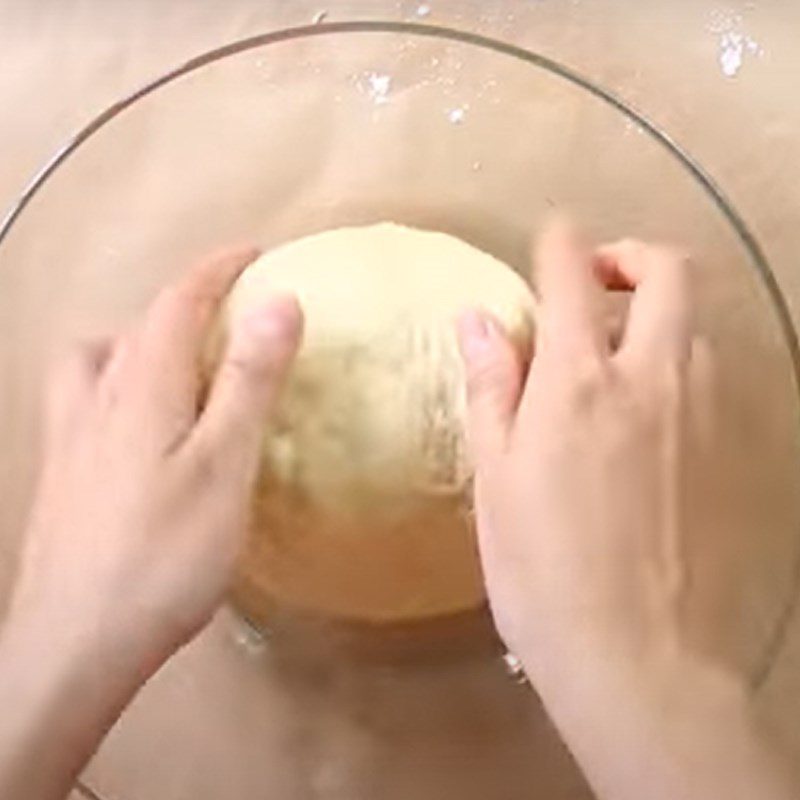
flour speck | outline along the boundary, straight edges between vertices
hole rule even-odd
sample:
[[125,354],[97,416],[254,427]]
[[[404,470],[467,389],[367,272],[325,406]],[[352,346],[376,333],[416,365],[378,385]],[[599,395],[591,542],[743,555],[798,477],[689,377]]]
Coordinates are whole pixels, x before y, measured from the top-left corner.
[[742,15],[726,9],[718,9],[710,15],[707,30],[718,38],[718,58],[721,71],[727,78],[733,78],[737,76],[744,64],[746,57],[751,56],[761,57],[765,53],[760,44],[753,38],[744,32]]
[[369,72],[362,75],[358,80],[357,85],[359,90],[363,93],[376,105],[384,105],[388,103],[392,87],[392,76],[388,74],[376,72]]
[[756,41],[746,36],[746,47],[748,52],[759,57],[763,56],[764,52],[763,47]]
[[626,119],[624,125],[624,131],[625,135],[640,134],[644,134],[644,128],[639,124],[630,119]]
[[431,14],[432,10],[431,6],[428,4],[422,3],[424,4],[419,5],[416,11],[416,15],[421,18],[427,17]]
[[720,53],[719,58],[720,64],[723,74],[729,77],[735,77],[738,73],[743,63],[744,53],[744,46],[742,34],[732,33],[725,33],[720,38]]
[[466,119],[468,108],[467,106],[461,106],[448,110],[447,115],[448,120],[453,124],[462,124]]

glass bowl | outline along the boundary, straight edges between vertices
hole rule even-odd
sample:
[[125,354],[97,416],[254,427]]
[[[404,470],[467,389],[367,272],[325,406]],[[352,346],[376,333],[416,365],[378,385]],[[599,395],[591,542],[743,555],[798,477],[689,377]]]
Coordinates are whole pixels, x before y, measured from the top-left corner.
[[[456,234],[527,273],[531,237],[538,222],[553,206],[571,211],[599,241],[627,235],[680,243],[694,253],[698,324],[718,352],[719,442],[700,467],[714,474],[718,490],[690,522],[686,548],[691,569],[685,626],[697,643],[749,672],[755,688],[764,681],[781,643],[795,594],[800,558],[798,482],[798,345],[783,296],[759,247],[740,216],[705,172],[664,133],[604,89],[545,57],[473,34],[426,25],[384,22],[320,24],[258,36],[207,53],[161,77],[97,117],[45,165],[0,227],[0,335],[3,376],[1,433],[6,446],[0,457],[7,497],[0,521],[7,531],[19,530],[35,473],[42,371],[51,354],[83,336],[122,330],[197,256],[221,244],[252,240],[264,247],[332,227],[390,220]],[[480,702],[504,704],[513,691],[494,648],[443,645],[472,637],[485,643],[486,616],[479,614],[411,631],[360,631],[318,619],[298,626],[333,636],[336,654],[383,651],[383,665],[401,660],[409,680],[424,681],[432,664],[425,654],[455,653],[445,670],[485,670],[491,685]],[[462,773],[462,797],[520,783],[529,770],[524,757],[478,779],[469,765],[482,752],[469,735],[478,722],[461,719],[461,732],[447,734]],[[297,622],[291,610],[275,610],[276,626],[289,629]],[[530,722],[523,712],[508,735],[526,737]],[[208,775],[196,785],[194,797],[214,797]],[[244,748],[242,771],[259,769],[253,749]],[[435,698],[448,695],[439,672]],[[445,791],[421,796],[454,796],[454,783]],[[246,735],[230,723],[230,736]],[[407,650],[409,640],[425,645]]]

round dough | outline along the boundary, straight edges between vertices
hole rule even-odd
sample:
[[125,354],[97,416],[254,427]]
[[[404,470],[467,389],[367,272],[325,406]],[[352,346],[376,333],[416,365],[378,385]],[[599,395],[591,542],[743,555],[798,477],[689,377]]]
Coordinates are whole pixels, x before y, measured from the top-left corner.
[[234,598],[248,615],[264,621],[275,603],[328,616],[375,622],[405,621],[457,612],[477,606],[484,600],[468,505],[470,471],[464,437],[465,400],[464,379],[454,328],[455,319],[465,308],[477,306],[492,312],[523,351],[531,346],[534,304],[530,290],[516,273],[494,258],[451,236],[385,223],[368,227],[339,229],[297,240],[263,256],[243,273],[228,299],[222,327],[259,305],[274,291],[296,294],[305,315],[304,340],[277,413],[265,437],[263,462],[247,552],[241,563]]

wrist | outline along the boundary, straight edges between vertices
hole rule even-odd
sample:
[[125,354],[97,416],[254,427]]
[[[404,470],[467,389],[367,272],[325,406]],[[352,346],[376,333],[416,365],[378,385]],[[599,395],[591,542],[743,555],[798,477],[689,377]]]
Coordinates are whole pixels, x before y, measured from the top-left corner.
[[648,648],[630,649],[612,646],[610,641],[598,642],[569,643],[556,654],[539,652],[521,658],[530,679],[555,722],[561,727],[581,727],[594,722],[602,728],[612,718],[617,728],[629,731],[631,736],[668,737],[690,739],[701,731],[722,726],[732,730],[743,730],[751,727],[752,706],[748,684],[744,675],[680,646],[673,640],[663,639]]
[[[142,682],[128,664],[101,652],[78,632],[46,627],[38,615],[20,613],[16,608],[0,627],[0,706],[4,709],[0,737],[0,794],[10,798],[63,796],[65,786],[71,785]],[[35,774],[30,771],[34,759],[37,767]]]
[[581,738],[589,732],[598,740],[600,731],[613,730],[615,734],[608,746],[615,751],[620,749],[632,755],[642,749],[642,757],[653,748],[682,752],[688,761],[694,751],[708,751],[719,747],[721,759],[725,750],[736,750],[734,743],[751,739],[757,726],[746,678],[722,665],[699,657],[692,653],[673,650],[640,655],[637,659],[593,652],[591,657],[576,660],[573,666],[556,671],[539,673],[539,679],[532,678],[546,708],[566,739]]
[[27,692],[38,695],[33,700],[54,704],[62,697],[75,697],[79,691],[85,709],[109,707],[126,702],[160,665],[149,659],[126,638],[103,630],[101,626],[90,619],[79,620],[66,613],[62,614],[56,609],[51,612],[43,605],[23,606],[14,602],[0,629],[0,662],[4,671]]
[[594,671],[575,671],[559,685],[553,680],[542,690],[542,699],[555,723],[599,797],[641,798],[641,787],[648,786],[647,796],[653,800],[678,797],[781,798],[797,797],[797,777],[781,745],[758,714],[745,678],[724,667],[686,652],[667,652],[646,662],[620,664]]

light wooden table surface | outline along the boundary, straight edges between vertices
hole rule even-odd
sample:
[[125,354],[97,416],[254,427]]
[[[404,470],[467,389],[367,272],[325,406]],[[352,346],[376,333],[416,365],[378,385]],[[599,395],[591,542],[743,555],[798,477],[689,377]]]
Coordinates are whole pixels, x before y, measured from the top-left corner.
[[[718,180],[760,239],[796,314],[800,315],[800,94],[796,89],[800,65],[800,4],[785,0],[720,3],[710,0],[506,0],[430,0],[423,2],[372,0],[229,0],[225,3],[149,0],[113,3],[102,0],[0,0],[0,207],[10,205],[28,177],[67,136],[113,100],[189,56],[252,33],[310,21],[322,10],[335,20],[353,18],[426,19],[486,33],[539,51],[574,67],[621,95],[682,143]],[[494,681],[468,664],[456,674],[433,671],[387,696],[385,689],[396,677],[377,667],[306,674],[298,663],[283,671],[261,650],[227,614],[146,689],[116,729],[87,773],[86,783],[105,800],[165,800],[219,798],[366,798],[537,797],[570,800],[587,796],[566,755],[531,698],[508,686],[496,698]],[[800,623],[800,619],[762,698],[766,708],[800,747]],[[8,585],[14,560],[0,559],[0,582]],[[497,784],[504,773],[525,785]],[[449,749],[447,736],[461,739]]]

